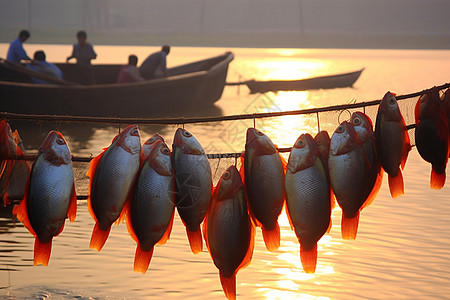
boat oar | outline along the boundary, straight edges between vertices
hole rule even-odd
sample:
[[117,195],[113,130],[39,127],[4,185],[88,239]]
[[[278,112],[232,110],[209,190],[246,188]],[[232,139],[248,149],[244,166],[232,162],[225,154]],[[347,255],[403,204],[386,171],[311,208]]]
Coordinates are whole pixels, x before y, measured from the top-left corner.
[[26,67],[19,64],[8,61],[2,58],[0,58],[0,64],[4,66],[6,68],[13,71],[32,77],[44,80],[55,84],[62,85],[74,85],[76,84],[56,77],[51,75],[39,72],[29,69]]

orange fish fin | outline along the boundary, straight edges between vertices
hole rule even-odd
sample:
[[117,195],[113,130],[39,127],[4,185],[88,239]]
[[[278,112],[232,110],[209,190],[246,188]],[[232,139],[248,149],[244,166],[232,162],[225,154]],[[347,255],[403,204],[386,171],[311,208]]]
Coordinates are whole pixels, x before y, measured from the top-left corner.
[[168,224],[167,228],[162,237],[157,243],[157,244],[162,245],[166,243],[169,240],[173,225],[174,219],[174,214],[173,212],[171,219]]
[[330,197],[331,211],[335,209],[334,208],[336,207],[336,197],[333,190],[332,189],[330,184]]
[[346,217],[344,213],[343,212],[341,223],[341,234],[343,239],[349,240],[353,240],[356,238],[359,221],[359,211],[356,216],[351,218]]
[[202,251],[203,246],[202,245],[202,236],[201,232],[200,227],[194,231],[191,231],[187,228],[186,227],[186,231],[189,242],[191,249],[194,254],[197,254]]
[[[118,226],[120,224],[125,221],[127,210],[123,208],[122,208],[121,212],[118,218],[114,223],[114,225]],[[128,206],[129,201],[126,201],[124,205],[124,208],[127,204]]]
[[26,199],[28,198],[27,191],[25,191],[26,194],[24,198],[19,205],[16,204],[13,208],[13,215],[16,215],[17,219],[22,223],[35,238],[37,235],[32,227],[28,217],[27,208],[27,201]]
[[92,179],[94,176],[99,163],[102,157],[108,148],[104,148],[102,153],[91,159],[88,171],[85,175]]
[[277,250],[279,248],[280,244],[280,229],[277,221],[275,227],[271,230],[267,230],[263,225],[262,230],[263,237],[267,250],[268,250],[272,252]]
[[445,171],[441,174],[436,173],[434,169],[434,167],[432,167],[431,175],[430,180],[430,188],[435,189],[440,189],[445,185],[446,179],[446,173]]
[[139,240],[133,228],[131,218],[130,208],[130,204],[128,203],[124,206],[123,210],[127,211],[126,212],[125,217],[125,221],[127,228],[128,231],[133,240],[137,242],[135,243],[139,243]]
[[220,281],[224,292],[226,296],[229,300],[235,300],[236,298],[236,273],[235,273],[230,277],[225,277],[219,270]]
[[245,183],[245,174],[244,161],[245,151],[244,151],[239,158],[240,162],[239,174],[243,183]]
[[68,214],[67,214],[70,221],[70,222],[74,222],[75,218],[76,218],[77,206],[77,198],[74,184],[73,183],[71,197],[69,205]]
[[141,248],[139,242],[136,248],[136,250],[134,264],[134,272],[138,272],[145,273],[147,270],[149,266],[151,259],[153,255],[154,247],[152,247],[150,251],[143,251]]
[[256,230],[254,225],[249,218],[250,234],[250,240],[248,248],[245,256],[239,266],[237,267],[236,272],[241,269],[244,268],[250,264],[252,258],[254,247]]
[[303,268],[306,273],[315,273],[316,266],[317,262],[317,242],[312,249],[308,249],[308,250],[304,249],[300,244],[300,255],[301,261]]
[[388,174],[388,180],[390,192],[392,198],[396,198],[404,194],[404,183],[402,173],[399,169],[398,175],[394,177]]
[[110,226],[107,231],[104,231],[100,229],[97,222],[96,221],[92,234],[89,247],[92,249],[96,249],[99,252],[101,250],[105,243],[109,235],[111,228]]
[[370,205],[375,199],[381,187],[383,175],[383,172],[380,168],[379,174],[378,172],[377,177],[373,187],[370,193],[365,201],[361,207],[361,210],[366,207]]
[[291,230],[294,230],[294,227],[293,222],[289,213],[286,208],[285,212],[289,222]]
[[330,221],[327,229],[325,233],[325,234],[329,234],[331,230],[332,226],[332,220],[330,217]]
[[44,243],[40,242],[38,237],[35,238],[34,251],[34,266],[41,264],[44,266],[47,266],[49,261],[52,247],[52,241],[51,239],[48,243]]

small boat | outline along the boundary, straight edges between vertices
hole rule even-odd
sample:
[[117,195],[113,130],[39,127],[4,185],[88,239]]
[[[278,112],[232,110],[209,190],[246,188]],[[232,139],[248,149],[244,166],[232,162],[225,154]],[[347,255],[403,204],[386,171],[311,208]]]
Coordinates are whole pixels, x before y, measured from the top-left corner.
[[237,83],[230,83],[227,85],[234,85],[243,84],[247,85],[251,93],[263,93],[271,91],[275,92],[278,91],[308,90],[319,89],[329,89],[345,87],[351,87],[360,76],[364,68],[363,69],[353,72],[334,75],[323,76],[297,80],[281,80],[259,81],[253,80]]
[[169,76],[165,78],[129,83],[116,84],[116,81],[121,65],[94,65],[87,67],[74,64],[55,64],[63,71],[65,81],[57,80],[50,84],[37,84],[31,83],[30,77],[33,73],[27,73],[21,65],[12,66],[12,63],[4,61],[0,63],[0,111],[17,113],[36,114],[112,117],[149,117],[182,116],[188,111],[214,106],[213,104],[220,99],[224,88],[228,70],[228,66],[234,57],[233,53],[229,52],[221,55],[168,69]]

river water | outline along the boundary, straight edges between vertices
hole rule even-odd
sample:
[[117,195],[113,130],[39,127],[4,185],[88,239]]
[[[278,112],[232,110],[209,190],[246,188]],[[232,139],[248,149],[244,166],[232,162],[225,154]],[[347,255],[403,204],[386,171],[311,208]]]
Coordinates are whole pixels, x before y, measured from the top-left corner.
[[[377,199],[361,213],[358,235],[355,241],[343,241],[340,236],[341,211],[338,207],[333,211],[331,232],[320,240],[316,274],[303,273],[299,257],[299,245],[284,213],[280,217],[282,239],[280,248],[272,254],[265,249],[261,231],[257,230],[255,249],[251,264],[237,274],[237,292],[240,299],[450,299],[450,188],[448,184],[441,190],[431,190],[429,186],[430,166],[412,148],[404,171],[405,195],[395,199],[390,198],[386,175]],[[170,239],[165,245],[156,248],[147,274],[133,273],[135,243],[128,234],[125,224],[113,227],[108,241],[100,254],[88,247],[93,225],[85,201],[78,201],[77,220],[73,223],[67,222],[64,231],[54,239],[49,267],[33,266],[33,238],[21,224],[14,224],[9,211],[3,210],[0,216],[0,298],[17,299],[224,299],[218,273],[206,249],[197,255],[191,253],[182,223],[177,215]],[[273,49],[173,48],[169,56],[169,67],[232,50],[237,56],[230,66],[228,81],[251,79],[293,79],[365,69],[353,88],[296,92],[269,93],[262,95],[249,95],[247,87],[226,87],[222,98],[208,114],[219,115],[300,109],[380,99],[387,90],[400,94],[411,93],[450,81],[450,51],[415,50]],[[238,152],[243,150],[246,128],[254,125],[264,132],[280,147],[290,147],[303,132],[317,133],[318,123],[315,115],[192,125],[186,125],[209,153]],[[50,128],[58,129],[64,134],[74,155],[87,156],[100,154],[118,131],[118,127],[108,126],[42,123],[28,125],[18,129],[30,154],[35,152]],[[156,47],[95,46],[98,56],[96,63],[124,63],[129,54],[135,53],[141,61]],[[71,45],[44,45],[26,44],[25,48],[30,54],[39,49],[45,50],[49,61],[62,62],[70,53]],[[140,126],[143,141],[159,131],[171,145],[176,126]],[[332,132],[340,121],[348,117],[348,112],[319,114],[320,128]],[[77,195],[86,195],[88,179],[84,176],[89,165],[76,162],[75,167]],[[401,101],[402,112],[408,124],[413,123],[415,99]],[[216,184],[219,176],[234,160],[210,160]],[[366,110],[374,122],[376,106]],[[0,53],[6,53],[7,45],[1,44]]]

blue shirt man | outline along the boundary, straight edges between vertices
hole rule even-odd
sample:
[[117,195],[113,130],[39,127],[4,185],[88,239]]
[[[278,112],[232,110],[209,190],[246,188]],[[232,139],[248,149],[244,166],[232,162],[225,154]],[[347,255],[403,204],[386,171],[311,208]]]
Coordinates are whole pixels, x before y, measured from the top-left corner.
[[19,36],[11,42],[8,50],[7,57],[7,61],[9,61],[15,63],[20,63],[22,59],[23,60],[31,60],[28,56],[26,52],[23,47],[23,43],[30,37],[30,33],[26,30],[22,30],[21,32],[20,30]]
[[[56,78],[63,79],[63,74],[61,70],[55,65],[46,61],[46,57],[44,52],[40,50],[35,52],[34,57],[34,62],[26,65],[29,69],[45,74],[52,76]],[[31,79],[33,83],[40,84],[51,84],[51,83],[42,79],[32,77]]]
[[153,79],[167,77],[168,75],[167,67],[166,62],[166,58],[170,51],[170,46],[164,45],[160,51],[152,54],[145,59],[145,60],[141,65],[139,69],[141,76],[147,79]]
[[92,45],[91,44],[86,42],[87,38],[87,35],[85,31],[79,31],[77,34],[78,43],[74,44],[73,46],[73,50],[71,56],[68,57],[67,60],[68,61],[73,58],[76,58],[77,62],[77,64],[86,66],[91,65],[91,61],[92,59],[96,59],[97,55],[94,50]]

